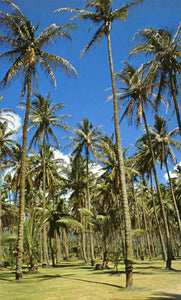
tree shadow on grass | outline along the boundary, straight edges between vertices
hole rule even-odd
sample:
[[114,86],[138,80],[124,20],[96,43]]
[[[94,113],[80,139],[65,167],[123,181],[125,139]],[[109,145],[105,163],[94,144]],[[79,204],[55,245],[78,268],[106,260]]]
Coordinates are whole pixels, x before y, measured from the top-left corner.
[[37,277],[41,280],[39,281],[44,280],[46,280],[56,278],[60,278],[76,281],[90,283],[94,284],[105,285],[117,288],[122,289],[123,287],[119,285],[116,285],[104,282],[94,281],[85,279],[77,278],[73,277],[73,274],[67,274],[65,275],[45,275],[39,276]]
[[148,298],[148,300],[153,300],[151,299],[156,300],[180,300],[181,298],[181,294],[177,294],[163,293],[157,293],[159,294],[154,294],[154,295]]

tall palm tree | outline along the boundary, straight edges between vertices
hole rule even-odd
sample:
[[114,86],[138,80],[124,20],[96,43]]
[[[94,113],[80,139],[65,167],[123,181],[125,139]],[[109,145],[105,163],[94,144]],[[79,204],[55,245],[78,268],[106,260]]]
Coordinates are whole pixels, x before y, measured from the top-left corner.
[[125,62],[123,68],[121,72],[117,74],[117,78],[118,78],[124,83],[125,87],[121,88],[121,91],[119,95],[119,102],[124,101],[123,104],[121,102],[120,109],[126,104],[126,108],[122,115],[121,120],[126,116],[128,116],[131,123],[134,113],[136,113],[136,117],[135,120],[137,125],[141,124],[143,118],[147,135],[147,139],[151,156],[153,170],[159,199],[163,217],[165,228],[167,240],[167,253],[166,268],[171,269],[171,263],[172,257],[171,244],[170,233],[163,201],[162,197],[156,169],[155,158],[151,137],[148,126],[145,112],[145,108],[150,104],[155,108],[154,104],[151,99],[152,95],[152,89],[148,83],[148,74],[145,75],[145,72],[142,71],[141,68],[137,70],[131,65]]
[[3,0],[7,3],[10,13],[0,11],[0,17],[1,25],[7,34],[7,35],[0,34],[0,41],[9,46],[9,50],[0,55],[0,60],[5,58],[11,65],[4,77],[0,83],[0,87],[4,88],[10,84],[13,79],[23,73],[24,81],[21,96],[23,96],[27,93],[26,109],[24,121],[23,132],[22,152],[21,175],[20,193],[19,226],[18,234],[17,253],[16,276],[16,280],[20,280],[22,277],[22,265],[23,243],[24,206],[25,192],[25,174],[26,162],[27,140],[27,131],[30,107],[30,102],[32,90],[32,84],[37,74],[37,65],[39,64],[42,70],[46,73],[56,86],[56,80],[52,69],[64,70],[70,76],[72,73],[77,75],[76,71],[68,61],[59,56],[44,51],[43,49],[51,45],[62,37],[70,38],[66,30],[69,26],[68,24],[63,26],[58,26],[55,24],[50,25],[41,32],[38,37],[34,36],[39,26],[34,27],[31,23],[29,19],[25,17],[18,6],[9,0]]
[[[54,133],[53,128],[61,128],[65,130],[69,129],[68,128],[68,124],[62,119],[66,116],[66,114],[56,115],[55,113],[66,105],[62,104],[64,103],[59,103],[53,106],[52,107],[52,103],[53,99],[50,100],[50,93],[46,98],[39,94],[36,94],[36,99],[32,102],[30,110],[30,126],[29,130],[35,128],[36,130],[34,135],[31,141],[30,146],[34,143],[40,143],[41,148],[42,152],[43,166],[43,214],[45,214],[46,206],[46,175],[45,177],[46,171],[46,155],[45,157],[46,146],[48,143],[51,137],[60,149],[60,145],[58,139]],[[46,252],[47,246],[46,239],[47,241],[46,228],[46,223],[43,226],[43,264],[45,265],[47,261],[47,257]]]
[[157,96],[157,100],[159,101],[164,90],[168,87],[170,93],[173,100],[179,129],[181,135],[181,122],[178,101],[177,103],[178,87],[179,85],[178,80],[178,76],[180,79],[181,71],[181,58],[180,60],[181,45],[180,41],[181,41],[180,35],[181,31],[181,21],[174,36],[168,30],[162,29],[156,29],[149,27],[139,31],[135,36],[134,39],[137,38],[141,39],[141,43],[137,45],[131,50],[130,54],[138,53],[146,53],[144,55],[154,57],[145,64],[149,67],[150,81],[159,81],[159,87]]
[[172,148],[174,148],[178,150],[181,150],[181,143],[177,140],[173,138],[179,133],[179,132],[178,128],[174,129],[169,132],[168,131],[168,123],[170,122],[166,122],[163,117],[156,115],[155,116],[154,127],[149,126],[149,129],[151,134],[152,142],[156,158],[161,162],[161,168],[163,164],[164,164],[166,168],[168,179],[169,181],[172,198],[178,223],[180,240],[181,240],[181,222],[179,212],[176,201],[175,197],[172,183],[168,167],[168,159],[170,159],[175,165],[177,162],[177,160]]
[[[75,136],[68,136],[68,139],[72,140],[71,141],[67,146],[71,146],[72,144],[72,150],[73,150],[72,154],[76,157],[78,157],[81,153],[85,151],[86,167],[87,189],[86,195],[87,197],[87,204],[88,210],[91,210],[91,204],[89,186],[89,170],[90,154],[91,152],[95,160],[98,156],[98,152],[97,148],[102,137],[102,133],[100,129],[99,131],[99,126],[94,127],[93,123],[90,123],[88,119],[84,118],[81,123],[77,123],[78,129],[74,128],[73,127],[73,132]],[[90,233],[90,244],[91,262],[93,266],[95,262],[94,257],[93,236],[92,231],[92,227],[93,226],[89,225]]]
[[83,51],[81,57],[89,50],[91,46],[100,42],[105,35],[107,42],[108,52],[112,86],[113,94],[114,120],[116,142],[118,154],[118,162],[120,178],[120,183],[122,194],[124,211],[125,227],[125,232],[126,256],[125,260],[126,278],[126,288],[133,288],[133,276],[132,271],[133,269],[132,256],[131,226],[126,187],[124,169],[124,163],[122,151],[121,139],[119,127],[119,123],[117,101],[113,62],[111,43],[111,36],[110,36],[112,24],[114,20],[125,20],[128,13],[130,7],[144,0],[138,0],[132,1],[125,5],[120,8],[113,10],[112,7],[112,0],[86,0],[87,4],[85,5],[84,9],[61,8],[56,11],[63,11],[65,10],[77,13],[76,17],[87,20],[91,20],[91,25],[90,29],[93,25],[98,26],[98,28],[92,38]]
[[166,262],[167,254],[165,244],[161,230],[160,222],[158,217],[156,208],[155,197],[153,188],[152,177],[152,159],[151,154],[149,149],[148,140],[141,141],[143,140],[139,139],[138,139],[136,143],[136,148],[137,150],[135,154],[134,155],[135,159],[134,160],[134,168],[136,168],[139,172],[142,178],[144,178],[146,174],[147,181],[149,178],[151,182],[151,189],[152,199],[155,217],[159,235],[160,241],[160,242],[162,249],[163,258]]
[[10,130],[8,129],[8,125],[5,121],[5,123],[0,122],[0,269],[2,266],[2,258],[3,254],[2,247],[2,203],[1,199],[2,183],[2,174],[3,162],[3,158],[7,156],[7,155],[11,155],[13,152],[12,147],[14,146],[14,142],[11,138],[15,131]]

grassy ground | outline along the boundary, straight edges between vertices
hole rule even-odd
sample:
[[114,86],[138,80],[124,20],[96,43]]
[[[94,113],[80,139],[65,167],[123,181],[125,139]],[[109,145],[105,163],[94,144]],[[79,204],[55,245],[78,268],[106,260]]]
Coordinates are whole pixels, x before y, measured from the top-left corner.
[[30,273],[25,269],[22,282],[16,282],[15,279],[14,270],[6,269],[0,271],[0,299],[5,300],[90,300],[104,300],[108,299],[112,300],[129,299],[173,299],[171,300],[181,299],[181,260],[175,260],[172,264],[173,270],[169,271],[165,270],[165,263],[162,261],[150,261],[136,262],[134,266],[134,290],[129,290],[125,289],[125,282],[124,265],[119,265],[119,272],[115,272],[113,267],[110,264],[110,269],[96,271],[88,265],[83,265],[82,262],[63,262],[60,266],[55,268],[49,267],[45,269],[39,268],[37,272],[33,274]]

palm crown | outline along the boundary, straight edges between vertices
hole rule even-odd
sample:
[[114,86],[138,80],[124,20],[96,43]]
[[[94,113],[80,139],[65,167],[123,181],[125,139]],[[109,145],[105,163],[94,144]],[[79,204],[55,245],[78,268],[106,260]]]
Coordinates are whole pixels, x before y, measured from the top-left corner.
[[54,42],[62,37],[71,38],[67,31],[70,25],[71,24],[67,24],[62,26],[57,26],[55,23],[49,26],[42,31],[36,39],[35,34],[39,26],[39,24],[35,27],[31,25],[30,20],[25,17],[22,13],[20,9],[13,3],[11,1],[5,0],[9,5],[10,3],[13,10],[13,14],[10,14],[0,11],[0,16],[1,26],[5,26],[7,30],[8,35],[0,35],[0,40],[7,44],[9,46],[10,50],[0,55],[0,59],[9,59],[9,61],[13,61],[13,63],[0,83],[1,87],[5,88],[12,80],[22,72],[25,74],[25,79],[23,88],[22,93],[22,97],[26,90],[28,82],[28,74],[31,69],[31,73],[34,77],[37,75],[36,66],[39,62],[41,68],[49,77],[54,83],[56,88],[56,82],[54,74],[52,69],[58,69],[63,70],[69,75],[73,74],[77,75],[76,71],[72,65],[66,60],[61,57],[47,52],[42,50],[42,48],[46,48]]

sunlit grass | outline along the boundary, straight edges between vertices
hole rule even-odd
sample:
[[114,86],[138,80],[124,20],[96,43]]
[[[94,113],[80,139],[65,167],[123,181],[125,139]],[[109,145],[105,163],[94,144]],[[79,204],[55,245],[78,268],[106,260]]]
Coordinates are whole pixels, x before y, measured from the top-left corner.
[[6,269],[0,272],[0,299],[15,300],[73,300],[81,300],[85,299],[98,300],[104,300],[108,299],[112,300],[125,299],[181,299],[181,260],[176,260],[172,262],[173,270],[169,271],[165,270],[165,263],[162,261],[148,261],[136,262],[134,266],[134,290],[129,290],[125,289],[125,281],[124,266],[123,264],[119,265],[119,272],[115,272],[114,268],[110,264],[110,269],[96,271],[89,265],[85,265],[81,262],[63,262],[60,266],[55,268],[49,267],[45,269],[39,268],[37,272],[32,274],[26,268],[21,282],[16,282],[15,277],[14,270]]

